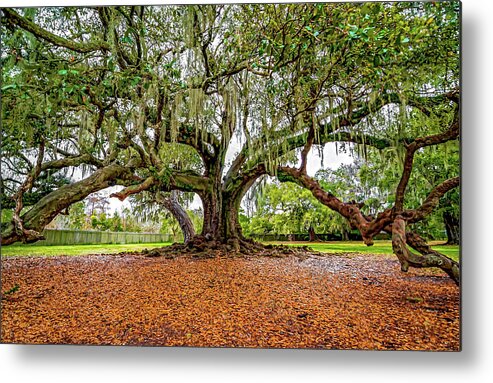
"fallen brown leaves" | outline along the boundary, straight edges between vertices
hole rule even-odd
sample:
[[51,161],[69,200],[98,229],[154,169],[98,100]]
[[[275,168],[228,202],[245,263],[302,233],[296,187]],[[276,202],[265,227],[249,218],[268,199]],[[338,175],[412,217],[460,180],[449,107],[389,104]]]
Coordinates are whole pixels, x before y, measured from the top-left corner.
[[94,344],[217,347],[248,347],[417,350],[459,350],[459,290],[447,276],[422,270],[401,274],[397,261],[373,255],[311,257],[305,260],[294,258],[228,258],[192,259],[185,257],[172,260],[120,254],[71,257],[39,258],[8,258],[2,260],[2,315],[1,338],[4,343]]

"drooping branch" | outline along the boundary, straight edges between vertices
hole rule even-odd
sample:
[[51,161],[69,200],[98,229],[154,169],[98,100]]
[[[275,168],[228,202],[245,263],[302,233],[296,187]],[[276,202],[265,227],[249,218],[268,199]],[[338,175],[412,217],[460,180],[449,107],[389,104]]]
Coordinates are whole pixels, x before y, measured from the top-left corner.
[[[297,169],[286,167],[278,167],[277,178],[282,182],[293,182],[311,191],[313,196],[319,201],[332,210],[337,212],[347,219],[351,226],[359,230],[366,244],[372,244],[372,237],[383,230],[393,235],[393,249],[400,262],[403,271],[407,271],[410,266],[419,268],[428,267],[437,267],[445,271],[458,285],[460,272],[458,263],[438,252],[431,249],[420,236],[412,232],[406,233],[406,218],[401,215],[394,216],[392,208],[386,210],[373,219],[362,214],[359,205],[351,203],[344,203],[330,193],[325,192],[317,181],[304,174]],[[458,177],[446,181],[434,188],[423,205],[418,209],[406,212],[406,216],[411,220],[423,219],[426,215],[430,214],[437,203],[436,200],[447,191],[458,185]],[[406,237],[408,244],[423,255],[419,256],[409,251],[406,246]]]
[[[396,215],[395,210],[391,208],[385,210],[381,212],[375,217],[370,217],[363,214],[357,204],[343,202],[333,195],[324,191],[318,182],[314,179],[302,174],[299,170],[287,167],[279,167],[277,175],[278,179],[282,182],[290,181],[295,183],[310,190],[315,198],[320,202],[345,217],[352,225],[360,231],[366,243],[371,245],[371,239],[392,223]],[[454,177],[443,182],[434,188],[430,193],[422,205],[415,209],[405,210],[401,215],[409,224],[418,222],[429,216],[438,205],[440,198],[446,193],[459,185],[459,177]]]

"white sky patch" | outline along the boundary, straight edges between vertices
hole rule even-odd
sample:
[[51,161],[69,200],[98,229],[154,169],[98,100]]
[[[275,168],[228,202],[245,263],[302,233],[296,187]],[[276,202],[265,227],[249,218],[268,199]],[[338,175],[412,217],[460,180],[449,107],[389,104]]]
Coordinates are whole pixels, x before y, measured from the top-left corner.
[[323,167],[322,164],[322,157],[319,153],[318,148],[312,148],[307,157],[307,171],[308,175],[313,177],[317,171],[323,168],[325,169],[329,168],[335,170],[343,164],[349,164],[353,163],[353,158],[348,154],[336,149],[336,143],[326,143],[323,149]]
[[131,209],[131,205],[128,199],[121,201],[115,197],[108,197],[113,193],[123,190],[125,188],[122,186],[114,186],[109,188],[101,190],[99,194],[106,197],[109,202],[107,214],[112,216],[115,211],[121,212],[125,208]]

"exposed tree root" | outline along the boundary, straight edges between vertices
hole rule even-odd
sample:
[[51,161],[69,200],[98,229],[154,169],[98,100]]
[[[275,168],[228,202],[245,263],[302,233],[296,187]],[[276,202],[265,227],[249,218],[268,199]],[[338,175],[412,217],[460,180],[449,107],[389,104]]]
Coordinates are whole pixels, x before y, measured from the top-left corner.
[[207,239],[203,236],[196,236],[186,244],[180,243],[174,243],[173,245],[149,250],[144,250],[142,253],[148,257],[163,257],[171,259],[183,256],[190,256],[194,258],[234,257],[242,257],[244,258],[253,256],[282,257],[294,256],[301,259],[305,259],[311,256],[318,256],[322,254],[312,250],[306,246],[292,247],[281,245],[274,245],[270,244],[266,245],[251,240],[234,238],[230,239],[225,242],[218,240],[211,240]]

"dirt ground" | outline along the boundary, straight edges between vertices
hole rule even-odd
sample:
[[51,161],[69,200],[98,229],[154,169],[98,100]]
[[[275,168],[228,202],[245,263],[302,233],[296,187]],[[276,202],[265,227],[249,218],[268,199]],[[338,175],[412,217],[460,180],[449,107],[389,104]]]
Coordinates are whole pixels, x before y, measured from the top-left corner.
[[19,258],[2,258],[2,290],[1,343],[170,346],[350,349],[407,350],[460,350],[459,289],[445,274],[428,270],[415,270],[401,274],[397,260],[385,256],[340,254],[306,258],[226,258],[196,259],[181,257],[176,259],[150,258],[135,254]]

